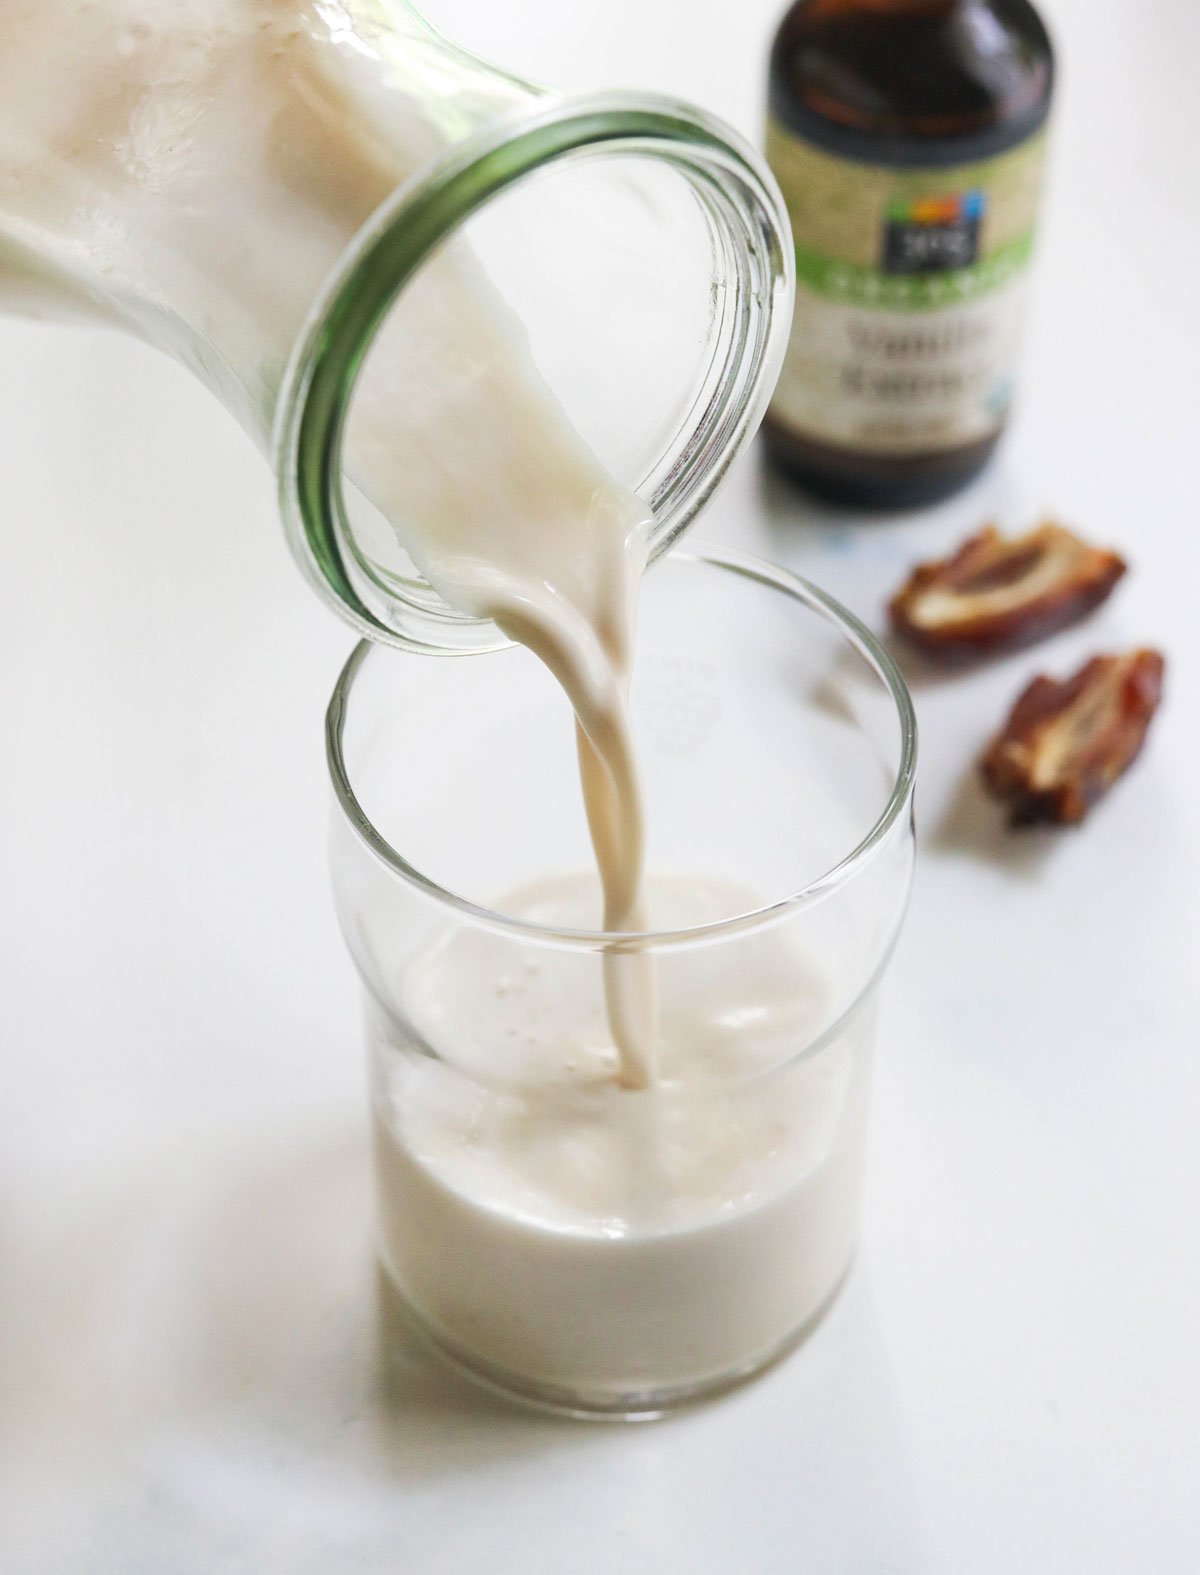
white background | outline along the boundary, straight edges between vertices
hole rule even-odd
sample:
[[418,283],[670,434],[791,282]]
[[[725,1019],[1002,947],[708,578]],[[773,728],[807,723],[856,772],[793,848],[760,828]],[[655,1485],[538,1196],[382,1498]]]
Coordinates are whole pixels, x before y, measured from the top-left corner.
[[[306,591],[286,556],[266,469],[228,417],[166,360],[117,337],[0,323],[3,605],[0,621],[0,1287],[0,1568],[53,1574],[630,1571],[1192,1575],[1200,1562],[1195,1493],[1200,1464],[1199,1041],[1193,995],[1200,954],[1200,572],[1196,491],[1200,277],[1200,11],[1191,0],[1054,0],[1063,74],[1023,400],[1000,460],[969,494],[924,515],[875,524],[815,509],[748,458],[709,514],[705,534],[758,549],[819,579],[877,626],[883,597],[910,564],[990,517],[1019,528],[1048,508],[1127,552],[1134,570],[1111,604],[1079,631],[971,676],[914,683],[923,736],[919,883],[886,1001],[864,1249],[847,1292],[808,1346],[760,1384],[677,1421],[635,1430],[561,1424],[506,1409],[402,1347],[386,1371],[378,1353],[356,990],[327,899],[321,710],[351,638]],[[428,13],[485,55],[562,86],[641,85],[694,96],[758,136],[764,56],[776,1],[429,0]],[[1068,670],[1088,652],[1145,642],[1169,653],[1169,697],[1145,758],[1081,833],[1010,835],[974,785],[972,756],[1032,672]]]

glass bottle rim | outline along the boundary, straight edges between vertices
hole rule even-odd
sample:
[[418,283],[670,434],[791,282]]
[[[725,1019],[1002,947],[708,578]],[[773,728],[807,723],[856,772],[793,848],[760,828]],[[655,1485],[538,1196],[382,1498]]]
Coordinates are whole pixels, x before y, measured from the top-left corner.
[[899,758],[888,799],[868,833],[831,868],[801,888],[747,912],[699,926],[637,933],[558,928],[492,910],[441,886],[410,863],[377,830],[357,797],[343,748],[352,693],[357,676],[379,642],[364,639],[357,644],[341,672],[327,710],[325,729],[327,763],[338,807],[360,842],[392,873],[445,908],[478,925],[548,946],[593,951],[634,946],[660,951],[685,948],[766,927],[841,890],[881,853],[898,825],[911,818],[917,758],[917,724],[910,692],[898,665],[876,636],[840,602],[811,582],[754,555],[726,549],[696,551],[684,549],[672,555],[672,561],[705,566],[749,580],[785,594],[835,628],[841,637],[866,663],[892,699],[900,729]]
[[[658,156],[672,165],[695,186],[735,252],[748,311],[726,359],[727,384],[698,417],[686,463],[672,465],[651,538],[651,560],[667,550],[690,525],[759,424],[782,363],[790,327],[794,266],[786,208],[774,180],[758,152],[716,117],[672,99],[640,94],[610,93],[584,96],[540,95],[519,111],[498,117],[453,148],[445,159],[398,189],[359,231],[310,313],[283,378],[273,437],[280,505],[289,546],[307,579],[330,606],[370,640],[430,654],[500,649],[509,643],[490,621],[461,614],[434,599],[420,602],[367,594],[353,567],[352,533],[343,496],[341,456],[345,425],[356,381],[373,340],[406,284],[438,245],[492,199],[549,163],[584,154]],[[400,620],[396,624],[381,615],[383,601]]]

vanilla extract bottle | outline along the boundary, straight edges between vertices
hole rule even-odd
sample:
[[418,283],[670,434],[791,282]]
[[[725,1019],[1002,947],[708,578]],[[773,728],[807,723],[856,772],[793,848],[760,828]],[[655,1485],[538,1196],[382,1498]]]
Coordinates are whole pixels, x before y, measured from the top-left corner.
[[1011,406],[1037,214],[1055,63],[1045,26],[1027,0],[797,0],[779,25],[770,60],[767,154],[788,206],[796,247],[797,299],[789,349],[763,433],[771,456],[811,490],[839,501],[882,507],[914,507],[952,494],[980,471],[996,446]]

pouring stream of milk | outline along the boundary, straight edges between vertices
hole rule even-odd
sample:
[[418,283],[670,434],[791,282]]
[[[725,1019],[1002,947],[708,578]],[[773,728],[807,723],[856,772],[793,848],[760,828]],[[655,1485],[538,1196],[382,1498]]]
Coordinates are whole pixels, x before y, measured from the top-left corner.
[[[644,930],[645,809],[628,702],[637,604],[652,520],[644,501],[609,477],[539,377],[519,324],[462,247],[450,247],[412,288],[421,293],[388,328],[367,369],[348,444],[350,469],[372,500],[400,529],[403,544],[429,582],[455,607],[490,619],[543,662],[574,707],[582,794],[605,901],[599,921],[608,933]],[[603,959],[607,1011],[623,1084],[642,1088],[652,1081],[656,1010],[652,959],[643,951],[610,949]],[[424,383],[437,397],[419,404],[396,400],[395,368],[409,378],[435,346],[441,364],[424,366]],[[426,458],[432,448],[440,457],[435,472]],[[397,425],[396,410],[410,413]]]
[[[598,921],[608,933],[644,931],[644,806],[628,701],[638,596],[653,521],[646,503],[608,474],[538,370],[525,327],[500,295],[466,243],[453,240],[410,282],[365,364],[347,431],[347,469],[392,527],[422,574],[451,606],[489,619],[540,659],[562,687],[575,712],[581,787],[605,900]],[[637,1088],[652,1082],[656,1011],[652,959],[643,951],[610,949],[603,956],[606,1003],[623,1084]]]
[[[629,703],[637,595],[645,558],[649,522],[640,500],[611,481],[598,486],[586,515],[564,514],[561,521],[562,573],[538,582],[504,565],[510,540],[500,533],[487,567],[488,593],[476,597],[429,554],[422,554],[431,582],[452,602],[493,618],[505,633],[534,652],[558,681],[574,709],[580,776],[586,814],[604,896],[602,923],[607,933],[634,932],[647,928],[644,897],[645,831],[644,803]],[[636,950],[605,952],[603,960],[606,1005],[610,1030],[621,1059],[620,1080],[629,1087],[646,1087],[653,1079],[655,1019],[654,968],[650,955]],[[570,583],[581,571],[592,579],[593,600],[576,600]],[[519,516],[504,509],[503,525],[519,527]]]
[[[262,441],[269,427],[280,373],[314,298],[359,226],[394,190],[444,152],[449,125],[436,37],[402,14],[402,45],[369,7],[334,10],[308,0],[8,0],[0,17],[0,172],[7,189],[0,232],[0,302],[83,310],[156,335],[169,320],[161,303],[173,302],[175,350],[219,391]],[[455,607],[490,618],[542,658],[574,706],[588,820],[603,881],[605,930],[642,927],[643,813],[627,703],[633,623],[649,528],[646,505],[611,479],[539,373],[525,330],[466,243],[454,239],[408,283],[365,368],[348,433],[346,469],[382,513],[430,583]],[[647,961],[630,952],[606,956],[606,995],[625,1083],[650,1080],[655,1008]],[[463,93],[480,95],[479,71],[463,58]],[[220,354],[208,341],[212,323],[221,326]]]

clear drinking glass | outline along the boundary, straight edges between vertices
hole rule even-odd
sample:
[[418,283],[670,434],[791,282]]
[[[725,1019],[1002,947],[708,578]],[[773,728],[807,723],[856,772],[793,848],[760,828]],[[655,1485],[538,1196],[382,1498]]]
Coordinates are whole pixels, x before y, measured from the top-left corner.
[[[854,1252],[878,988],[905,910],[913,862],[914,713],[902,679],[886,653],[853,617],[814,587],[753,559],[677,552],[653,569],[644,581],[632,705],[646,781],[651,934],[598,934],[599,896],[576,775],[570,709],[542,667],[519,647],[456,662],[359,645],[345,668],[328,711],[328,753],[336,797],[331,849],[337,910],[364,988],[384,1267],[407,1311],[443,1350],[478,1375],[533,1400],[575,1412],[649,1415],[749,1376],[798,1341],[834,1297]],[[620,1088],[604,1013],[600,959],[610,950],[653,957],[658,994],[657,1080],[646,1090]]]

